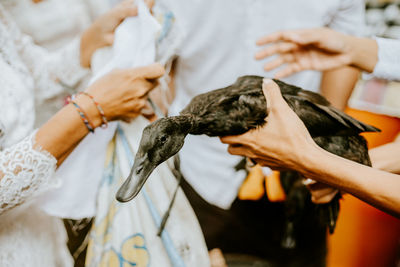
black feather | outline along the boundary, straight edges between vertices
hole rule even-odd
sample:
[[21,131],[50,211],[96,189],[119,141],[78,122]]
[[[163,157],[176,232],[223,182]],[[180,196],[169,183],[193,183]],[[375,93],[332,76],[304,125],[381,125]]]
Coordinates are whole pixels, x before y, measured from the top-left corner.
[[[227,87],[196,96],[192,100],[186,108],[182,110],[180,116],[165,118],[159,120],[147,126],[144,132],[136,158],[143,162],[146,156],[149,162],[146,166],[154,167],[166,160],[180,150],[187,134],[217,136],[237,135],[263,125],[267,116],[267,101],[263,95],[262,86],[263,77],[257,76],[244,76],[237,79],[235,83]],[[332,107],[328,101],[320,95],[283,82],[278,80],[274,80],[278,85],[285,100],[304,123],[316,143],[325,150],[345,158],[367,165],[371,165],[365,139],[358,134],[364,132],[378,132],[377,128],[363,123]],[[286,213],[286,229],[282,237],[282,246],[289,249],[295,247],[299,226],[304,225],[306,220],[305,216],[314,216],[319,219],[321,225],[315,227],[319,229],[324,225],[329,228],[330,232],[334,230],[339,210],[339,195],[330,203],[323,205],[314,205],[310,199],[310,193],[301,182],[302,178],[298,172],[281,172],[281,180],[287,196],[285,207]],[[133,183],[125,182],[121,189],[120,199],[124,199],[123,194],[130,191],[123,187]],[[132,192],[138,192],[136,187]],[[164,142],[160,141],[162,135]]]

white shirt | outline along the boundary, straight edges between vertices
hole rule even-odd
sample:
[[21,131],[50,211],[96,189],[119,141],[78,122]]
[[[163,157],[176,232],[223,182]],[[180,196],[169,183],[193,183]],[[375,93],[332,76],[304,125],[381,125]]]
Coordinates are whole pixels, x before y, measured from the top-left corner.
[[[328,26],[337,30],[353,34],[358,34],[362,31],[364,8],[363,0],[310,0],[306,1],[292,0],[254,0],[250,1],[236,0],[197,0],[173,1],[169,0],[172,10],[177,17],[177,21],[183,29],[185,36],[179,54],[175,76],[176,97],[170,109],[170,114],[176,114],[185,107],[195,95],[226,86],[232,83],[240,76],[248,74],[267,76],[272,76],[273,72],[267,73],[263,71],[264,61],[254,61],[254,55],[260,48],[255,45],[256,40],[265,35],[283,29],[306,28]],[[235,172],[234,167],[241,158],[227,154],[227,146],[220,143],[219,138],[211,138],[204,136],[188,136],[181,152],[182,171],[187,180],[202,197],[209,202],[222,208],[229,208],[236,196],[237,192],[245,177],[244,172]],[[284,80],[290,83],[297,85],[309,90],[318,91],[321,74],[313,71],[307,71]]]

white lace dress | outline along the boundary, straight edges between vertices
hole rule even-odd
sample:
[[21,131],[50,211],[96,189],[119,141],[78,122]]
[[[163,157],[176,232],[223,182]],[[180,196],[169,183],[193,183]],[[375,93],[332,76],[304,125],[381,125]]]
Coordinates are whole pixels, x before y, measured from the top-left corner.
[[56,166],[56,159],[47,152],[32,148],[35,141],[33,128],[35,117],[35,104],[63,92],[59,82],[73,83],[86,75],[86,71],[79,67],[79,55],[75,55],[78,49],[66,50],[63,54],[51,55],[33,44],[30,38],[22,34],[6,13],[0,3],[0,266],[4,267],[13,266],[32,266],[37,267],[72,266],[72,261],[65,244],[66,240],[66,234],[61,221],[45,214],[35,207],[34,198],[42,192],[54,187],[58,183],[53,177]]
[[[93,20],[101,14],[105,13],[112,6],[112,0],[44,0],[38,3],[34,3],[33,0],[1,0],[0,2],[7,11],[22,32],[31,36],[35,43],[55,53],[68,54],[71,49],[78,49],[77,43],[81,33],[90,26]],[[84,90],[89,79],[86,79],[75,84],[71,82],[68,85],[64,84],[64,92],[41,103],[38,103],[36,111],[35,127],[39,127],[60,109],[64,105],[66,97],[74,93],[78,90]]]
[[83,32],[92,22],[96,18],[110,9],[117,0],[43,0],[35,4],[32,0],[1,0],[2,5],[11,15],[23,33],[30,35],[33,39],[35,43],[46,48],[54,51],[63,47],[73,39]]

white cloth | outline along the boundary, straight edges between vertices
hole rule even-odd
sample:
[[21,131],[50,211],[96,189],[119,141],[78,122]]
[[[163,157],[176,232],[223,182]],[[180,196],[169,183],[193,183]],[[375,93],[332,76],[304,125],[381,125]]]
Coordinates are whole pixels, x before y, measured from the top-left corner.
[[[45,195],[40,202],[44,211],[54,216],[77,219],[94,216],[96,211],[96,197],[103,171],[103,165],[105,158],[107,145],[114,135],[116,127],[116,123],[109,123],[109,127],[106,129],[97,128],[94,135],[88,135],[69,156],[56,172],[56,176],[63,181],[61,187]],[[160,25],[151,15],[148,9],[142,0],[137,2],[138,6],[138,16],[125,19],[123,23],[118,27],[115,33],[115,39],[111,53],[112,57],[108,64],[95,73],[92,82],[107,73],[116,68],[129,68],[147,65],[154,62],[155,58],[155,46],[157,33],[160,29]],[[107,57],[107,49],[95,54],[101,57]]]
[[[260,49],[255,44],[257,39],[267,34],[284,29],[320,27],[327,26],[340,31],[352,34],[360,34],[363,24],[364,4],[362,0],[329,0],[325,1],[315,0],[302,1],[296,0],[254,0],[250,1],[236,0],[194,0],[180,1],[164,0],[170,5],[172,11],[186,34],[179,52],[179,56],[175,72],[175,85],[176,97],[170,110],[170,114],[176,114],[185,107],[195,95],[226,86],[232,83],[240,76],[248,74],[266,76],[272,76],[273,72],[264,73],[263,68],[264,61],[254,61],[254,53]],[[211,138],[204,136],[188,136],[181,151],[182,171],[187,180],[202,197],[209,202],[222,208],[229,208],[245,176],[244,172],[236,172],[233,167],[239,162],[239,157],[232,156],[227,153],[227,146],[221,144],[218,138]],[[320,80],[320,73],[312,71],[306,71],[284,80],[310,90],[318,91]]]
[[0,179],[0,266],[28,266],[39,267],[72,266],[73,263],[66,246],[66,234],[61,221],[44,213],[31,203],[38,194],[55,186],[58,182],[53,176],[56,166],[56,160],[47,152],[33,149],[34,138],[32,133],[35,116],[35,103],[58,94],[63,89],[56,80],[60,79],[68,81],[74,79],[75,62],[69,58],[62,58],[48,53],[41,48],[34,45],[30,38],[21,33],[0,4],[0,134],[0,171],[3,175]]
[[378,61],[376,65],[372,74],[374,77],[390,80],[400,81],[400,40],[387,39],[383,38],[376,38],[378,46]]

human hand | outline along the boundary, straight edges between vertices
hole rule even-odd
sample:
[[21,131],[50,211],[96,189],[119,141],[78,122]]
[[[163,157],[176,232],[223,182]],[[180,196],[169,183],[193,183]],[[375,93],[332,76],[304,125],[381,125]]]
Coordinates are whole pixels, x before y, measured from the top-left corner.
[[147,101],[144,107],[143,107],[141,111],[141,115],[151,122],[153,122],[158,119],[157,115],[156,115],[154,110],[153,108],[148,101]]
[[217,248],[215,248],[209,251],[209,255],[211,267],[227,267],[226,261],[222,252],[221,249]]
[[332,200],[336,195],[339,191],[339,190],[326,184],[310,179],[304,179],[303,184],[307,187],[311,194],[311,199],[313,203],[318,204],[325,204],[331,202]]
[[[156,63],[148,66],[123,70],[117,69],[104,76],[91,85],[87,91],[101,106],[108,121],[119,120],[129,121],[141,114],[141,110],[146,106],[147,99],[147,95],[157,84],[156,79],[160,77],[164,74],[164,69],[160,64]],[[96,107],[90,99],[84,95],[80,95],[76,100],[78,103],[88,115],[90,120],[96,127],[101,125],[102,121]]]
[[[273,55],[278,54],[277,58],[265,64],[264,69],[269,71],[282,65],[287,64],[283,69],[278,72],[275,77],[280,78],[305,70],[315,70],[322,71],[329,70],[349,65],[353,65],[367,71],[372,72],[378,58],[373,53],[377,54],[377,46],[374,40],[359,38],[343,34],[327,28],[317,28],[315,29],[294,30],[282,31],[263,37],[257,41],[257,45],[262,45],[271,44],[257,53],[254,57],[259,60]],[[368,51],[368,55],[364,54]]]
[[[96,19],[90,27],[82,34],[81,41],[81,46],[80,50],[81,52],[80,59],[82,67],[90,67],[91,58],[94,52],[98,49],[103,47],[112,45],[114,41],[114,34],[115,30],[122,22],[126,18],[132,16],[136,16],[138,12],[137,6],[134,5],[134,0],[125,0],[120,3],[103,15]],[[150,8],[154,5],[154,0],[145,0],[146,5]]]
[[261,165],[270,167],[274,169],[290,169],[294,170],[302,168],[302,162],[306,152],[318,147],[313,140],[304,124],[284,100],[277,84],[269,79],[264,79],[263,87],[263,91],[267,101],[267,113],[266,124],[262,127],[249,131],[243,135],[222,137],[221,141],[229,145],[228,152],[232,154],[245,156],[253,159]]

